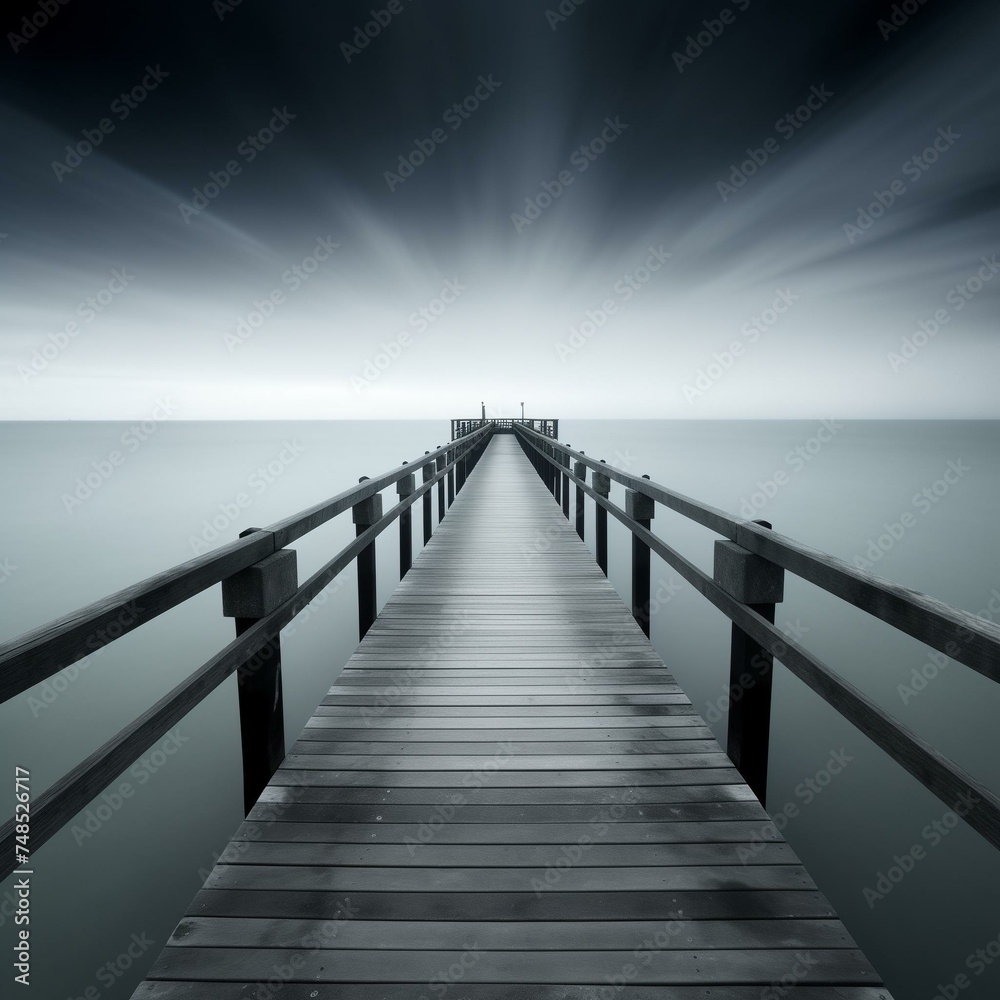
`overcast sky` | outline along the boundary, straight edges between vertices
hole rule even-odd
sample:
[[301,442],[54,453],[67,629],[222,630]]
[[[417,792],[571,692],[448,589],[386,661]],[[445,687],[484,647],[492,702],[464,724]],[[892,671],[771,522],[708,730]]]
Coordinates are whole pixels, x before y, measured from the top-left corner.
[[72,1],[48,16],[36,2],[5,4],[0,117],[0,419],[138,418],[168,401],[176,418],[449,417],[489,410],[570,417],[998,417],[1000,222],[1000,12],[995,3],[843,0],[835,4],[710,3],[404,0],[281,5],[227,0],[148,4]]

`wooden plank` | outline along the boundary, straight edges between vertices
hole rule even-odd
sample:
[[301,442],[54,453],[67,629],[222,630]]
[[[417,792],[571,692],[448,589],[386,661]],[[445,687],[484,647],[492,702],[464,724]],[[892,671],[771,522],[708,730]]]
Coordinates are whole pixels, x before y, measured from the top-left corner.
[[469,789],[486,785],[496,788],[572,787],[581,788],[605,787],[619,789],[647,785],[726,784],[740,780],[737,771],[731,766],[707,768],[682,767],[675,770],[626,770],[498,771],[485,774],[434,771],[320,770],[279,768],[272,779],[271,785],[329,784],[336,785],[406,787],[436,787],[447,786]]
[[[697,716],[692,706],[688,703],[654,705],[646,704],[639,705],[627,704],[559,706],[555,705],[434,705],[433,715],[438,718],[496,718],[508,720],[512,715],[525,718],[548,719],[571,717],[578,719],[592,718],[596,719],[648,717]],[[367,723],[383,716],[382,705],[336,706],[319,705],[314,716],[362,720]],[[385,696],[385,714],[398,718],[425,718],[427,706],[396,705],[394,697]],[[559,708],[572,707],[572,714]]]
[[[322,890],[332,892],[374,891],[474,892],[535,892],[538,885],[545,886],[546,868],[495,867],[491,868],[402,868],[328,867],[313,865],[232,865],[219,863],[205,882],[205,888]],[[558,886],[561,892],[596,892],[614,890],[641,892],[660,890],[812,889],[813,883],[801,865],[736,865],[649,867],[579,867],[562,870]]]
[[[681,726],[704,727],[704,722],[692,711],[683,714],[593,717],[577,714],[566,716],[525,716],[518,714],[502,715],[495,719],[483,717],[477,721],[475,732],[490,734],[491,738],[499,740],[505,737],[492,734],[497,730],[543,728],[547,731],[563,729],[581,730],[622,729],[652,731]],[[430,729],[459,732],[465,730],[453,730],[454,718],[432,714],[399,716],[389,710],[375,718],[337,717],[316,714],[307,722],[306,730],[315,727],[344,729],[361,728],[365,730],[406,728],[411,729]],[[558,739],[568,738],[559,734]]]
[[[708,727],[690,724],[641,728],[623,727],[614,729],[582,728],[533,728],[493,730],[487,729],[451,729],[444,725],[440,729],[390,728],[379,729],[345,728],[325,720],[315,720],[300,734],[300,740],[332,740],[377,742],[436,743],[444,736],[451,740],[481,743],[529,741],[533,743],[545,742],[568,743],[612,743],[620,741],[654,742],[674,740],[711,739],[713,734]],[[677,721],[688,722],[689,718]]]
[[357,921],[382,920],[413,921],[440,920],[476,921],[484,918],[524,922],[554,920],[587,922],[592,919],[617,920],[731,919],[735,913],[742,919],[824,919],[836,916],[828,900],[816,890],[726,890],[575,893],[545,892],[410,893],[401,891],[340,893],[309,890],[202,889],[195,897],[189,913],[201,916],[336,919],[350,906]]
[[466,805],[573,805],[629,803],[726,802],[736,801],[756,803],[756,799],[746,785],[734,777],[729,782],[686,784],[661,784],[622,788],[615,786],[593,786],[463,787],[440,784],[419,786],[378,784],[364,786],[324,783],[281,785],[272,782],[258,800],[259,806],[314,802],[327,802],[343,804],[386,803],[397,805],[451,803],[456,791],[461,791]]
[[[218,864],[235,864],[316,867],[447,868],[545,868],[569,860],[578,868],[768,865],[799,864],[798,860],[786,843],[688,843],[676,841],[669,844],[626,843],[604,844],[598,828],[612,821],[610,814],[589,829],[582,844],[572,842],[540,845],[535,843],[508,844],[504,839],[506,824],[482,825],[488,833],[488,843],[464,844],[422,843],[411,836],[409,844],[379,843],[373,831],[367,844],[275,841],[263,842],[232,842],[222,853]],[[433,838],[434,829],[428,826],[428,835]]]
[[[609,951],[633,949],[664,931],[664,921],[608,920],[554,922],[442,921],[409,922],[377,920],[347,920],[332,928],[325,928],[323,920],[307,919],[286,920],[249,918],[189,917],[180,922],[168,942],[168,946],[250,948],[296,948],[306,939],[315,939],[323,950],[461,950],[471,938],[484,951],[534,950],[542,939],[548,949]],[[791,948],[856,949],[856,945],[839,920],[673,920],[669,935],[664,935],[663,950]]]
[[551,844],[566,845],[598,841],[603,844],[640,843],[686,843],[705,844],[726,842],[747,845],[775,838],[773,827],[758,820],[645,823],[610,822],[614,817],[605,808],[603,820],[599,809],[592,816],[602,824],[561,822],[545,823],[464,823],[460,813],[447,822],[431,826],[425,821],[414,823],[381,822],[374,824],[341,822],[249,821],[242,824],[232,840],[241,847],[233,857],[244,861],[244,842],[263,841],[271,842],[384,844],[419,843],[425,835],[431,836],[434,844]]
[[427,770],[494,773],[503,771],[548,770],[555,768],[563,770],[602,770],[625,769],[630,770],[653,769],[658,771],[675,768],[710,767],[730,768],[731,763],[723,752],[688,754],[606,755],[596,762],[587,757],[565,754],[515,755],[503,744],[494,744],[493,753],[473,755],[428,755],[424,754],[384,755],[367,754],[359,755],[314,753],[310,754],[288,753],[283,766],[301,769],[326,769],[339,768],[351,770],[422,771]]
[[[577,742],[524,742],[504,741],[512,754],[542,755],[548,752],[569,755],[665,754],[704,753],[713,752],[717,745],[714,739],[688,740],[677,739],[671,740],[636,739],[631,741]],[[350,742],[317,736],[314,731],[292,746],[291,752],[295,754],[360,755],[376,754],[475,755],[482,746],[482,742],[442,742],[432,743],[424,741],[387,743],[383,741]],[[592,767],[601,767],[600,762],[594,761]]]
[[607,984],[609,977],[631,969],[633,983],[658,985],[689,984],[694,980],[707,984],[740,982],[767,986],[800,969],[799,982],[868,985],[879,977],[860,951],[845,949],[810,949],[807,964],[795,950],[773,949],[717,950],[647,950],[648,965],[638,960],[634,950],[643,948],[642,939],[625,951],[477,951],[471,938],[463,949],[448,951],[401,951],[349,950],[336,953],[335,961],[324,949],[165,948],[150,972],[150,978],[221,980],[237,978],[265,981],[294,956],[300,960],[294,977],[305,982],[404,982],[409,983],[448,982],[442,978],[452,966],[465,972],[461,983],[532,983]]
[[[441,820],[441,810],[415,805],[397,805],[389,801],[375,805],[345,805],[338,803],[287,803],[279,810],[258,802],[247,818],[256,821],[326,823],[330,822],[379,823],[423,823]],[[621,824],[653,821],[661,823],[680,822],[708,822],[716,820],[759,820],[762,826],[768,822],[768,815],[754,798],[747,801],[736,801],[625,805],[616,805],[614,821]],[[455,788],[447,799],[455,810],[452,817],[466,823],[553,823],[566,822],[589,823],[600,814],[600,807],[593,804],[581,805],[547,804],[527,805],[470,805],[465,802],[464,790]]]
[[[407,984],[331,984],[282,981],[281,1000],[415,1000],[414,986]],[[462,1000],[601,1000],[600,987],[530,983],[498,984],[463,984],[461,994]],[[256,996],[247,993],[246,983],[215,981],[208,983],[158,981],[142,985],[143,992],[134,994],[135,1000],[257,1000]],[[781,996],[790,1000],[885,1000],[888,996],[883,987],[839,986],[833,992],[826,986],[790,985]],[[761,986],[722,985],[711,988],[711,1000],[761,1000]],[[614,1000],[664,1000],[663,989],[658,986],[625,985],[615,988]],[[670,1000],[707,1000],[704,986],[673,985],[670,991]]]

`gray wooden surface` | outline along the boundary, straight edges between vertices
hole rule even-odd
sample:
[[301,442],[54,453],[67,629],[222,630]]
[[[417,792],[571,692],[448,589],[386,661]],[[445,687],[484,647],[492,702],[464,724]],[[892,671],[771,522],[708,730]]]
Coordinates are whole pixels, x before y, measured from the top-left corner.
[[510,435],[497,435],[450,509],[226,850],[135,996],[147,1000],[229,1000],[278,996],[293,1000],[413,1000],[435,996],[482,1000],[595,1000],[606,995],[621,1000],[751,1000],[773,985],[792,1000],[891,1000],[879,978],[684,696]]

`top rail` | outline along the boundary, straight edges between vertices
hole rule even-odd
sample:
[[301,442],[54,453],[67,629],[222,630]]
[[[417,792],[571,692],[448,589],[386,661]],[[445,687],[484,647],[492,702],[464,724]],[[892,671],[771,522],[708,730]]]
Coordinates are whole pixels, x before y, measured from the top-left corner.
[[[237,670],[249,675],[261,669],[266,661],[265,650],[272,639],[389,526],[452,471],[461,458],[453,455],[451,463],[445,462],[409,494],[377,521],[369,526],[272,611],[260,619],[171,690],[41,794],[32,804],[32,848],[37,849],[54,835],[119,774]],[[10,819],[0,827],[0,881],[15,869],[15,819]],[[244,739],[259,740],[261,733],[244,733]],[[366,487],[381,480],[365,480]]]
[[485,417],[461,418],[451,420],[451,436],[454,441],[488,424],[496,430],[503,432],[511,432],[515,426],[523,426],[539,431],[548,438],[558,438],[558,419],[548,418],[489,418]]
[[453,451],[455,459],[473,449],[482,437],[494,431],[490,423],[459,441],[443,446],[276,523],[263,530],[220,547],[132,585],[0,645],[0,703],[7,701],[67,666],[89,656],[124,635],[228,577],[256,563],[336,516],[418,470]]
[[809,547],[793,539],[642,478],[634,477],[541,435],[522,424],[516,430],[547,445],[557,453],[587,467],[683,515],[905,633],[934,648],[995,681],[1000,682],[1000,625],[855,567],[841,559]]
[[[890,714],[814,655],[774,626],[774,604],[782,587],[773,583],[736,588],[762,596],[738,599],[727,590],[725,569],[720,577],[718,546],[712,575],[700,569],[650,531],[651,504],[639,503],[637,493],[649,498],[680,497],[649,481],[635,479],[523,429],[522,444],[559,500],[561,477],[564,501],[570,481],[577,486],[577,531],[582,535],[581,505],[584,495],[592,498],[598,508],[597,543],[599,565],[606,572],[606,517],[609,513],[633,533],[633,613],[640,622],[647,621],[649,594],[649,551],[655,552],[731,620],[733,631],[729,681],[749,696],[729,709],[727,752],[763,803],[766,795],[771,692],[771,658],[775,658],[942,801],[960,812],[967,823],[1000,850],[1000,797]],[[992,623],[855,569],[838,560],[771,533],[766,526],[744,523],[722,514],[733,530],[715,529],[761,561],[754,573],[783,566],[841,597],[850,581],[867,587],[853,604],[915,636],[952,655],[958,650],[935,632],[941,622],[959,622],[964,635],[978,638],[981,672],[993,677],[999,650]],[[635,489],[623,509],[610,501],[607,490],[611,477]],[[594,469],[594,487],[575,473]],[[713,509],[682,498],[719,522]],[[572,474],[569,470],[569,456],[577,458]]]

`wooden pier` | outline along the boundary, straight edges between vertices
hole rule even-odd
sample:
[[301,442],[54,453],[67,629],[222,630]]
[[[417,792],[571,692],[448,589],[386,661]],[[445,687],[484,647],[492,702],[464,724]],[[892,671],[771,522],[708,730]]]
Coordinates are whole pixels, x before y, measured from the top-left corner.
[[[32,803],[32,838],[37,848],[230,674],[238,674],[247,817],[134,996],[138,1000],[413,1000],[433,996],[470,1000],[758,1000],[892,1000],[878,976],[764,811],[771,670],[779,661],[946,803],[972,797],[965,821],[996,847],[1000,844],[1000,799],[899,723],[772,624],[787,569],[995,680],[1000,679],[1000,629],[990,622],[889,583],[769,530],[603,464],[556,441],[557,422],[482,419],[453,421],[451,443],[310,508],[0,646],[0,698],[9,698],[112,639],[105,627],[127,606],[140,609],[125,631],[221,582],[224,613],[236,619],[236,639]],[[732,620],[731,680],[754,692],[730,713],[725,753],[648,642],[650,554],[663,559]],[[280,630],[352,562],[357,562],[360,646],[286,755],[281,707]],[[659,504],[719,532],[712,575],[691,564],[650,530]],[[350,509],[357,538],[300,586],[291,542]],[[608,513],[632,531],[632,608],[625,607],[606,578]],[[376,600],[374,546],[377,535],[398,521],[401,582],[380,612]],[[423,506],[424,550],[412,560],[412,506]],[[13,820],[0,829],[4,876],[13,870]],[[596,518],[597,563],[583,543],[586,504]],[[612,480],[627,487],[623,507],[609,500]],[[383,514],[382,492],[394,487],[399,504]]]
[[761,988],[798,972],[803,984],[837,984],[813,995],[874,999],[880,980],[665,667],[511,436],[496,436],[445,521],[382,611],[221,858],[135,997],[160,1000],[241,998],[244,983],[266,982],[284,967],[301,983],[343,984],[341,989],[281,991],[281,996],[418,998],[436,984],[457,996],[547,998],[595,995],[594,986],[674,985],[673,997],[705,996],[701,986],[728,987],[726,997],[759,997]]

